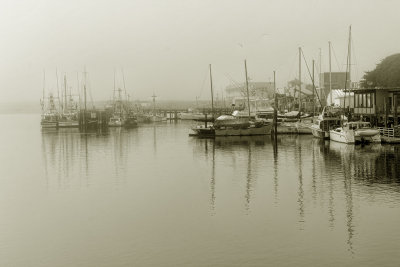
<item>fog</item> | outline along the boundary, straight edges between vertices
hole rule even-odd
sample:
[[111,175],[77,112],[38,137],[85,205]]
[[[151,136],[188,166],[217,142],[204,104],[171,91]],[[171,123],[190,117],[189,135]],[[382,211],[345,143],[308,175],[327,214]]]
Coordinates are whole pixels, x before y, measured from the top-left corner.
[[[208,64],[212,64],[215,92],[221,95],[225,87],[233,82],[244,82],[244,59],[247,59],[248,75],[252,81],[272,81],[275,69],[278,87],[285,86],[288,81],[298,76],[298,46],[302,47],[308,66],[314,58],[319,72],[320,48],[322,56],[321,71],[328,71],[328,40],[333,44],[332,71],[345,70],[349,26],[352,25],[353,54],[352,63],[352,81],[358,81],[366,71],[371,70],[385,57],[399,52],[400,1],[367,1],[363,0],[315,1],[308,0],[278,1],[189,0],[91,1],[86,0],[70,1],[21,0],[17,1],[0,1],[0,102],[39,101],[42,95],[44,71],[46,75],[45,86],[47,92],[56,90],[56,69],[59,79],[66,73],[68,85],[77,88],[77,73],[82,79],[82,72],[86,69],[93,100],[108,100],[112,95],[115,70],[117,86],[122,86],[122,69],[125,77],[126,88],[132,99],[150,100],[150,96],[155,93],[159,100],[189,100],[209,98]],[[302,80],[311,83],[303,61]]]

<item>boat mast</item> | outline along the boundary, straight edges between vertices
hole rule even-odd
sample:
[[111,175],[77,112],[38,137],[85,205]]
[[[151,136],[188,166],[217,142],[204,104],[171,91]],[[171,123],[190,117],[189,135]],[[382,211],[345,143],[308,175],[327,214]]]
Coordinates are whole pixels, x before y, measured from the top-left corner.
[[[319,93],[322,98],[322,88],[321,79],[321,75],[322,71],[321,73],[322,59],[322,51],[320,47],[319,50],[319,89],[320,93]],[[325,101],[324,102],[326,101],[325,97],[324,96]]]
[[79,80],[79,75],[77,71],[77,88],[78,92],[79,104],[79,111],[81,108],[81,94]]
[[42,112],[44,112],[44,103],[45,99],[44,101],[45,97],[45,70],[43,70],[43,83],[42,98],[41,104],[42,106]]
[[[86,114],[87,106],[87,101],[86,86],[86,69],[84,69],[84,109],[85,113],[83,114]],[[86,125],[86,122],[85,123]]]
[[351,24],[349,27],[349,33],[348,50],[348,69],[349,75],[348,73],[349,78],[348,76],[349,84],[349,89],[351,89]]
[[156,115],[155,110],[155,98],[157,97],[153,91],[152,99],[153,97],[153,116],[155,116]]
[[212,115],[212,119],[214,119],[214,106],[213,93],[213,89],[212,74],[211,64],[209,64],[210,79],[211,95],[211,99]]
[[329,86],[330,98],[330,102],[331,106],[333,104],[332,95],[332,78],[331,74],[332,76],[331,69],[331,43],[330,41],[328,42],[329,46]]
[[66,78],[66,74],[64,74],[64,107],[63,111],[65,114],[67,107],[67,87]]
[[62,105],[62,103],[60,103],[60,98],[59,85],[58,72],[56,67],[56,72],[57,86],[57,95],[59,107],[60,107],[61,104],[61,108],[63,108]]
[[315,90],[314,69],[315,62],[313,58],[312,65],[312,76],[313,90],[312,88],[313,92],[312,90],[313,106],[313,116],[315,113]]
[[299,47],[299,116],[301,112],[301,106],[302,108],[301,103],[301,52],[302,54],[301,49],[301,47]]
[[347,58],[346,75],[345,73],[346,78],[345,80],[344,97],[344,110],[346,110],[346,101],[347,83],[349,78],[349,87],[350,85],[350,68],[351,46],[351,26],[350,24],[349,31],[348,48]]
[[113,108],[115,114],[116,111],[116,106],[115,91],[116,91],[115,86],[115,70],[114,68],[114,73],[113,88]]
[[248,110],[248,115],[249,121],[251,116],[250,113],[250,104],[249,95],[248,80],[247,69],[247,65],[246,60],[244,61],[245,65],[245,69],[246,85],[247,94]]
[[125,81],[124,72],[122,68],[121,70],[123,78],[124,93],[125,95],[125,101],[128,101],[127,105],[129,105],[129,95],[127,94]]

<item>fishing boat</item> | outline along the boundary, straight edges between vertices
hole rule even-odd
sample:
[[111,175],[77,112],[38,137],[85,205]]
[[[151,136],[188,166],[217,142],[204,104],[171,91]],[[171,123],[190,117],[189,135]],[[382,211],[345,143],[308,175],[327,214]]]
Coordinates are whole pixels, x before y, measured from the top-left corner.
[[72,96],[71,91],[68,98],[67,97],[67,86],[66,77],[64,74],[64,88],[63,105],[62,112],[60,115],[58,123],[58,127],[63,128],[78,128],[79,126],[79,115],[78,105],[74,100]]
[[56,106],[53,94],[51,92],[48,97],[47,99],[45,96],[45,73],[44,71],[43,82],[42,98],[40,102],[42,109],[41,120],[40,125],[41,123],[41,128],[52,128],[57,129],[58,127],[58,121],[59,115]]
[[325,106],[322,112],[314,122],[311,126],[310,128],[312,132],[313,136],[323,139],[329,139],[330,134],[330,130],[337,128],[340,124],[341,117],[340,116],[341,112],[339,107],[329,106]]
[[48,104],[46,105],[42,99],[42,108],[41,123],[41,127],[44,128],[58,128],[58,119],[59,117],[57,109],[55,104],[53,95],[51,93],[48,98]]
[[156,113],[156,104],[155,100],[157,96],[153,93],[152,97],[153,99],[153,110],[152,114],[149,115],[148,118],[150,122],[163,122],[167,121],[167,117],[161,115]]
[[114,83],[113,96],[113,100],[112,104],[113,110],[108,122],[108,126],[111,127],[121,127],[124,125],[125,121],[125,111],[123,106],[122,97],[122,90],[119,86],[116,90],[115,79],[115,71],[114,73]]

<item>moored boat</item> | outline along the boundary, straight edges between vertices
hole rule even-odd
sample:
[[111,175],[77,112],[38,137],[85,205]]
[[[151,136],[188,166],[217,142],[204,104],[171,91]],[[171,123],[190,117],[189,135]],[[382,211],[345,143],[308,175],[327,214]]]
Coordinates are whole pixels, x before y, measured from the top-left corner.
[[339,127],[333,130],[330,130],[330,139],[333,141],[350,144],[359,143],[380,143],[381,141],[380,133],[378,129],[372,128],[369,122],[357,121],[359,122],[352,122],[344,123],[342,127]]
[[318,138],[325,139],[329,139],[330,133],[330,131],[340,125],[340,107],[326,106],[318,117],[310,127],[311,130],[313,135],[314,136]]
[[52,94],[50,94],[48,98],[48,103],[46,104],[43,99],[41,102],[42,106],[41,124],[41,128],[58,128],[58,124],[59,116],[54,100],[54,98]]

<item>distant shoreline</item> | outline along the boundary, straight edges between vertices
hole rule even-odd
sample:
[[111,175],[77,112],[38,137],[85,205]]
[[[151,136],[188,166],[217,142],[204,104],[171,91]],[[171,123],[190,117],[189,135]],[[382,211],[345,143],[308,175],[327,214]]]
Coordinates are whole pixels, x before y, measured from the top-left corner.
[[[0,103],[0,114],[41,114],[41,107],[39,101],[35,102],[6,102]],[[196,107],[196,101],[189,101],[179,100],[175,101],[171,100],[161,100],[156,102],[156,107],[164,109],[179,109],[179,110],[192,108],[193,109],[197,108],[201,109],[205,107],[209,107],[211,105],[211,101],[205,100],[198,101],[198,106]],[[108,101],[99,101],[94,103],[95,108],[104,108]],[[151,101],[140,101],[140,103],[147,103],[150,105],[152,105]]]

